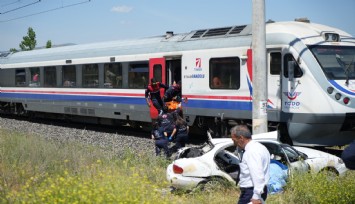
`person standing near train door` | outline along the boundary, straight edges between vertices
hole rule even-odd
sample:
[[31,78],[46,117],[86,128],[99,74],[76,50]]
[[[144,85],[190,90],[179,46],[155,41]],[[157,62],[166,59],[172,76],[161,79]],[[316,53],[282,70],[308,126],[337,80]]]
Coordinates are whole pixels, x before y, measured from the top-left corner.
[[166,90],[169,87],[162,83],[158,82],[153,78],[152,77],[151,81],[150,85],[149,83],[145,91],[145,95],[146,101],[149,107],[151,107],[151,103],[149,102],[149,98],[150,99],[153,105],[157,110],[160,115],[162,113],[163,105],[164,105],[162,99],[160,95],[160,89],[163,88]]
[[181,102],[181,97],[182,99],[181,92],[181,81],[180,81],[177,83],[174,82],[171,86],[169,86],[164,95],[164,102],[169,102],[175,100],[178,102]]

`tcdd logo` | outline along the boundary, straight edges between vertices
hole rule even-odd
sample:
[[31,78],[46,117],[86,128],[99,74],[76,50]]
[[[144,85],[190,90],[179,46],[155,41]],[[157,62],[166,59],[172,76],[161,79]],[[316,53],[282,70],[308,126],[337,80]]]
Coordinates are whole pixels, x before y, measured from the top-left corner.
[[297,101],[298,102],[294,101],[286,102],[288,101],[284,102],[285,107],[295,109],[299,109],[301,104],[301,103]]
[[288,96],[286,97],[290,100],[294,100],[302,93],[300,92],[283,92],[285,96]]

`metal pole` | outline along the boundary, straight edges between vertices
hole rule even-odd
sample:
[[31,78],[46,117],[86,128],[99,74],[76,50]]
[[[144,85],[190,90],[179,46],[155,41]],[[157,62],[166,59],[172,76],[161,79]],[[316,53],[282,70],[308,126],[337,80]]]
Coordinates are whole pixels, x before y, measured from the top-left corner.
[[252,119],[253,117],[252,126],[253,126],[252,130],[253,134],[264,133],[268,131],[267,126],[267,77],[266,54],[266,44],[265,17],[265,0],[253,0],[252,35],[252,48],[253,62],[252,60],[253,68],[253,108]]

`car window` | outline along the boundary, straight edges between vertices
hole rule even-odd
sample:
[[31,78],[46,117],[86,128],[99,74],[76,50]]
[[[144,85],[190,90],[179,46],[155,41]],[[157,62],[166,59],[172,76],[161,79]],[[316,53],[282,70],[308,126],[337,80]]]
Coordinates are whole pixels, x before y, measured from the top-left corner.
[[206,153],[208,152],[212,149],[213,149],[214,146],[210,143],[206,143],[202,145],[201,148],[205,154]]
[[263,141],[264,142],[261,142],[268,150],[271,156],[271,160],[272,159],[279,161],[283,164],[285,165],[289,165],[289,161],[287,157],[288,157],[285,151],[283,151],[281,145],[276,143],[271,142],[267,142]]
[[280,154],[284,154],[283,153],[280,146],[279,145],[274,143],[262,142],[263,145],[267,148],[270,153],[270,155],[272,154],[280,156],[282,155]]
[[299,160],[300,156],[291,146],[284,144],[283,143],[282,148],[283,150],[287,156],[290,162],[294,162]]

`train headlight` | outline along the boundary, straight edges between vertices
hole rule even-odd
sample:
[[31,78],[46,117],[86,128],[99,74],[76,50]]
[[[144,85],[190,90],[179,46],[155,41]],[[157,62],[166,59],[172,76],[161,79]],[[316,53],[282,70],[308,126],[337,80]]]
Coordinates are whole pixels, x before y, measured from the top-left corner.
[[342,95],[340,93],[336,93],[335,96],[336,100],[339,100],[340,99]]
[[347,97],[346,96],[343,100],[344,104],[348,104],[350,101],[351,100]]
[[331,94],[333,93],[334,89],[333,87],[328,87],[327,90],[328,93]]
[[332,42],[340,42],[340,38],[339,34],[335,33],[325,33],[324,32],[323,37],[325,40],[325,41]]

